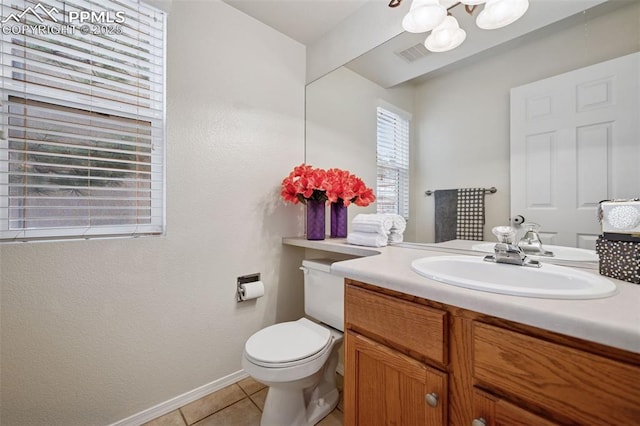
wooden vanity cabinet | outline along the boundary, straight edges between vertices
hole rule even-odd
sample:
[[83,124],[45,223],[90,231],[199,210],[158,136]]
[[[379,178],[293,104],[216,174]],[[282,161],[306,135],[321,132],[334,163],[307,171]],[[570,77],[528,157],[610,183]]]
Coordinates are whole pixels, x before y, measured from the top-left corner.
[[640,425],[640,354],[625,351],[396,292],[347,279],[345,289],[345,355],[344,426],[407,425],[527,426],[576,425]]
[[345,350],[344,425],[380,426],[443,425],[447,424],[448,377],[446,372],[427,365],[426,360],[444,369],[446,362],[446,312],[351,285],[347,285],[345,292]]

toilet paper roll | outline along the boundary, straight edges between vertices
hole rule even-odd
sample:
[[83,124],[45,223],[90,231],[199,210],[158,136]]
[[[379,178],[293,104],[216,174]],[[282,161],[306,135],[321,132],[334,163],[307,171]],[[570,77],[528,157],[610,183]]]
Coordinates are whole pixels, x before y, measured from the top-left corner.
[[264,296],[264,285],[262,281],[256,281],[251,283],[241,284],[241,293],[240,298],[242,301],[255,299]]

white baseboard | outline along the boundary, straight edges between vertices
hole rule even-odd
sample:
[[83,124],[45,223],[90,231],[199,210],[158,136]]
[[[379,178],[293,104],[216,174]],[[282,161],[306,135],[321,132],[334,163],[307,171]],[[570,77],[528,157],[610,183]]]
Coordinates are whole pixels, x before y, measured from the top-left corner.
[[[249,376],[244,370],[240,370],[231,374],[214,381],[182,394],[162,403],[114,423],[108,426],[137,426],[155,419],[188,404],[205,396],[237,382]],[[340,375],[344,376],[344,366],[340,361],[336,370]]]
[[238,371],[173,398],[157,405],[119,421],[108,426],[138,426],[166,414],[192,402],[205,396],[239,381],[249,376],[243,369]]

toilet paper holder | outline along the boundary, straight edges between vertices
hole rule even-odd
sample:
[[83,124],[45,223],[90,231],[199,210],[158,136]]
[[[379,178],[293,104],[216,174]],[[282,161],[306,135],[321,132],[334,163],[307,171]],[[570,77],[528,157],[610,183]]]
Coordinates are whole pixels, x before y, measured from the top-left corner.
[[241,286],[248,283],[260,281],[260,273],[255,273],[243,276],[239,276],[237,279],[237,285],[236,298],[237,302],[243,302],[242,298],[244,295],[244,291]]

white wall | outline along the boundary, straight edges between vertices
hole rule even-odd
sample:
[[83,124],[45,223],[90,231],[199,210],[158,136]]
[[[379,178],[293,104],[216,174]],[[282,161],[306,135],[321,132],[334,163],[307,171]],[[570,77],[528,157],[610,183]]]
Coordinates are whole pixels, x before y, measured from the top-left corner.
[[[411,113],[413,105],[413,91],[409,88],[385,89],[364,78],[345,67],[341,67],[307,86],[306,95],[306,162],[316,167],[346,169],[360,177],[367,185],[375,190],[377,177],[376,156],[376,136],[377,116],[376,109],[381,99]],[[350,206],[348,212],[350,222],[355,215],[361,213],[376,213],[375,203],[366,207]]]
[[[241,369],[240,360],[245,339],[256,330],[275,322],[302,316],[302,281],[297,250],[281,247],[281,236],[302,234],[302,208],[283,204],[278,197],[280,180],[304,158],[304,115],[305,47],[219,1],[197,2],[174,2],[169,18],[168,48],[167,237],[5,245],[0,247],[1,319],[1,425],[6,426],[41,425],[102,425],[115,422]],[[236,276],[261,271],[267,295],[255,302],[235,303]]]
[[605,15],[593,18],[587,13],[574,20],[572,25],[551,36],[517,44],[514,48],[484,60],[458,67],[425,82],[417,87],[414,123],[417,130],[412,153],[412,181],[413,206],[420,219],[416,235],[418,242],[434,242],[433,196],[425,197],[424,190],[464,187],[496,187],[499,191],[486,197],[487,210],[485,230],[485,239],[494,239],[489,230],[494,226],[509,223],[509,98],[510,88],[634,52],[640,50],[640,2]]

